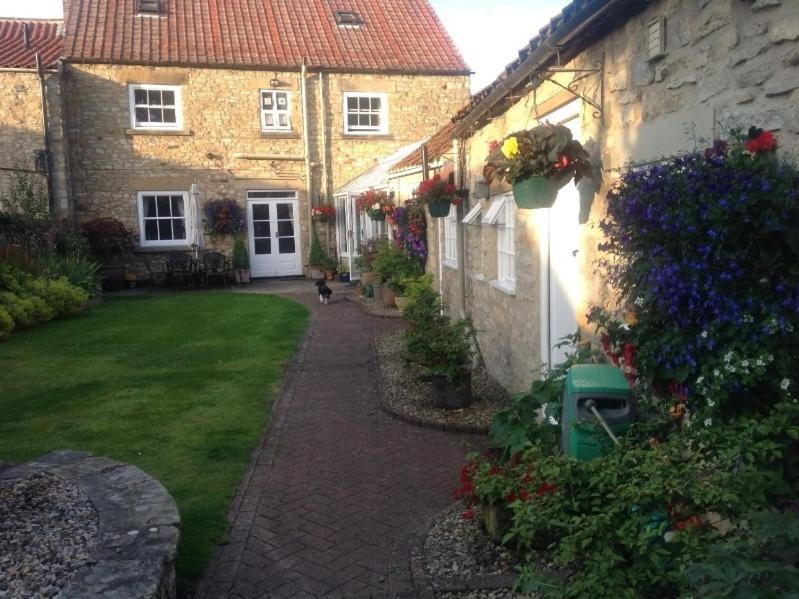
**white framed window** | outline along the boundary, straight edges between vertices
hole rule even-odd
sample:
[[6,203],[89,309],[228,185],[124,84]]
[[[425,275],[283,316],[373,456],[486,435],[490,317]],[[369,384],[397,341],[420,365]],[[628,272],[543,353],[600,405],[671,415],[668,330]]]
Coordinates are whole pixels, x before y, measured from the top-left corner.
[[361,135],[371,135],[386,134],[388,130],[388,100],[386,94],[374,93],[344,93],[344,130],[346,134]]
[[501,200],[502,206],[499,212],[497,235],[497,251],[498,259],[497,282],[499,287],[507,291],[515,291],[516,283],[516,233],[515,229],[516,219],[516,205],[512,197],[505,197]]
[[451,204],[449,214],[443,220],[442,226],[443,228],[443,264],[451,268],[458,268],[457,241],[458,230],[457,207]]
[[290,93],[286,91],[268,90],[261,90],[261,117],[262,131],[266,132],[273,131],[287,131],[291,130]]
[[186,213],[186,208],[188,204],[188,193],[180,191],[156,191],[138,192],[138,202],[140,229],[140,247],[167,246],[187,246],[190,238],[191,223]]
[[131,123],[131,127],[135,129],[148,129],[179,130],[183,128],[182,117],[182,105],[181,88],[177,86],[155,85],[129,85],[129,92]]

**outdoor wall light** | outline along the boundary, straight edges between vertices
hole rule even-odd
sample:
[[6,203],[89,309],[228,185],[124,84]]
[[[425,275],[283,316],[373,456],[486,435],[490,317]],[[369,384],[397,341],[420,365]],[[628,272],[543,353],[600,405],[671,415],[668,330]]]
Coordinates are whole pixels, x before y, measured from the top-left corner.
[[284,84],[283,83],[279,78],[275,77],[273,77],[270,81],[269,83],[271,87],[280,87]]

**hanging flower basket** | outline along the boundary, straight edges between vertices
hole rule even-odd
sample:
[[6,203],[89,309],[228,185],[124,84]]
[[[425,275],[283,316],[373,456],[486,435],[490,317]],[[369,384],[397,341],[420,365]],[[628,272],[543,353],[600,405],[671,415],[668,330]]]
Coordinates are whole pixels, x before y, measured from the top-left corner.
[[438,218],[449,216],[451,204],[460,205],[461,201],[456,187],[447,180],[443,179],[437,174],[432,178],[421,182],[416,191],[416,198],[421,203],[426,203],[431,217]]
[[312,208],[312,217],[314,221],[324,223],[332,222],[335,218],[335,209],[333,205],[329,204],[322,204]]
[[451,200],[447,199],[437,201],[432,201],[428,202],[428,209],[431,217],[437,218],[444,217],[448,217],[451,207]]
[[517,206],[521,209],[530,209],[549,208],[553,206],[557,198],[558,193],[561,187],[560,182],[541,176],[532,176],[530,178],[516,182],[512,186],[514,196]]
[[394,204],[389,194],[382,190],[369,190],[360,196],[356,202],[357,208],[360,213],[368,216],[371,220],[379,222],[385,221],[387,215],[392,214],[395,208]]

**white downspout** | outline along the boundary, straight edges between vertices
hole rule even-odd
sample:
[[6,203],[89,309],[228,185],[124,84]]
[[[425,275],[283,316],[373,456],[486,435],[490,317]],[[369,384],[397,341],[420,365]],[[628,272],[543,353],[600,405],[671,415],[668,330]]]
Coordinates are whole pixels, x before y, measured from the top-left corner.
[[304,148],[304,155],[306,183],[307,205],[308,238],[308,244],[309,252],[313,231],[312,206],[313,202],[312,191],[312,179],[310,153],[310,137],[308,111],[307,80],[306,82],[307,68],[304,56],[302,60],[300,85],[302,100],[303,140]]

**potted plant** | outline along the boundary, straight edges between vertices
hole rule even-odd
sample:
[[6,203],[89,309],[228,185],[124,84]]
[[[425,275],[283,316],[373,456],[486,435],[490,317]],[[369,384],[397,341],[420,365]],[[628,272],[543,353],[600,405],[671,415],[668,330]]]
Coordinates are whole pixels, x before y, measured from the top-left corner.
[[433,178],[421,182],[416,191],[417,200],[421,203],[426,204],[431,217],[444,217],[448,216],[452,205],[459,205],[461,202],[457,188],[453,184],[446,180],[442,179],[440,175],[436,174]]
[[235,278],[237,283],[242,284],[247,284],[250,282],[249,255],[243,236],[236,235],[233,248],[233,268],[235,272]]
[[579,142],[573,139],[571,131],[563,125],[542,124],[530,130],[515,132],[505,138],[502,143],[494,142],[484,170],[484,178],[490,183],[495,176],[511,184],[518,207],[524,209],[547,208],[553,205],[560,189],[571,181],[579,182],[583,177],[592,178],[593,172],[589,155]]
[[86,238],[93,256],[101,261],[103,265],[102,278],[103,289],[110,291],[119,291],[126,285],[126,268],[125,259],[131,255],[134,249],[134,234],[123,222],[113,218],[98,218],[86,222],[81,225],[81,232]]
[[325,223],[332,222],[335,218],[335,207],[330,204],[322,204],[311,209],[312,219],[317,222]]
[[328,261],[329,259],[321,246],[316,229],[312,227],[312,237],[309,261],[309,277],[314,280],[325,278],[324,270],[324,266]]
[[427,341],[428,347],[423,358],[423,371],[432,379],[432,398],[434,407],[448,409],[463,409],[472,404],[471,385],[471,366],[472,348],[470,336],[471,326],[469,321],[463,320],[453,323],[446,317],[441,317],[427,330]]
[[229,199],[216,199],[206,202],[203,211],[203,227],[206,233],[213,236],[236,235],[244,231],[246,222],[244,210],[236,201]]
[[393,289],[394,285],[398,285],[401,280],[406,277],[418,276],[422,274],[421,264],[407,256],[403,250],[393,244],[384,243],[377,250],[373,264],[373,268],[378,276],[379,283],[383,286],[380,297],[385,307],[394,307],[396,294]]
[[394,205],[390,195],[385,190],[377,190],[371,189],[360,196],[356,201],[356,205],[359,212],[368,216],[372,221],[384,221],[389,214],[393,213]]
[[377,281],[377,275],[373,269],[373,265],[380,242],[376,240],[370,240],[359,248],[359,255],[354,262],[356,267],[361,273],[361,279],[364,285],[373,286]]
[[326,257],[321,265],[324,272],[324,278],[329,281],[331,281],[335,279],[338,270],[339,264],[334,258]]
[[340,282],[345,283],[350,282],[350,274],[349,270],[345,267],[338,267],[338,277]]

